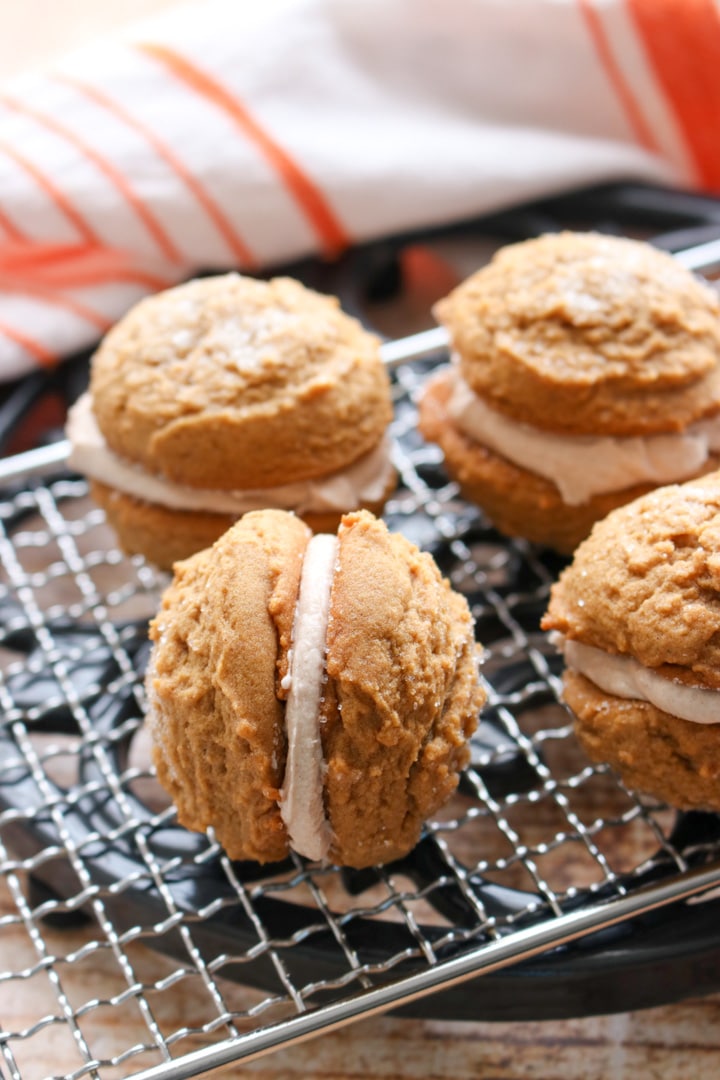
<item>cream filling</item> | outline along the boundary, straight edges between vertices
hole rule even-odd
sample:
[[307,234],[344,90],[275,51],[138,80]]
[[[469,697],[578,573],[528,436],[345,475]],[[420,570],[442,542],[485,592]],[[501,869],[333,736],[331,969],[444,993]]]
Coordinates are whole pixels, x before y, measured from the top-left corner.
[[323,477],[262,489],[235,491],[197,489],[174,483],[149,473],[137,465],[121,458],[109,449],[94,417],[91,396],[86,394],[79,398],[69,413],[66,433],[71,445],[69,463],[72,468],[113,488],[139,499],[172,509],[211,512],[238,516],[254,509],[273,508],[292,510],[298,513],[351,510],[364,504],[381,501],[392,478],[391,442],[387,437],[372,451],[345,469]]
[[325,768],[319,729],[319,713],[326,674],[325,657],[331,592],[338,551],[338,541],[335,535],[319,534],[311,538],[306,549],[293,625],[288,674],[283,682],[283,687],[290,690],[286,705],[287,762],[280,800],[280,812],[288,833],[291,847],[300,854],[314,860],[321,860],[326,856],[332,839],[332,830],[325,814],[323,798]]
[[624,489],[640,483],[665,484],[690,478],[701,470],[711,453],[720,451],[720,415],[696,422],[681,432],[633,437],[607,437],[557,435],[507,418],[476,395],[453,364],[452,368],[453,392],[448,405],[448,413],[462,432],[516,464],[553,482],[567,505],[581,505],[596,495]]
[[587,678],[602,690],[617,697],[648,702],[664,712],[689,721],[704,724],[720,723],[720,691],[691,686],[668,679],[641,664],[631,657],[610,654],[598,648],[553,634],[553,641],[563,653],[568,667]]

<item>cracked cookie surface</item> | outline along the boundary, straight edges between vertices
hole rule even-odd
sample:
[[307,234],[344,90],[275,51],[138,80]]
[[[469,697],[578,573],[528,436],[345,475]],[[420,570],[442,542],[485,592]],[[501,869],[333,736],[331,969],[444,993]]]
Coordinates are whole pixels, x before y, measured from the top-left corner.
[[467,279],[434,307],[438,320],[447,327],[466,382],[500,412],[544,430],[574,434],[633,435],[678,430],[720,408],[720,304],[716,293],[668,255],[641,241],[595,233],[562,232],[502,247],[488,264]]

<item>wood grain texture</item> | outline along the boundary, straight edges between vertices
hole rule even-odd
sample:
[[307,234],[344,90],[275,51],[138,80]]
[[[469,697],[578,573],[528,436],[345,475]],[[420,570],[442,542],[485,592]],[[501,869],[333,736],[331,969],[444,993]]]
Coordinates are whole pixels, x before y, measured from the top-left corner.
[[[616,1080],[686,1080],[714,1080],[720,1072],[720,994],[650,1010],[566,1021],[498,1023],[409,1020],[389,1016],[361,1021],[351,1026],[222,1071],[227,1075],[246,1074],[266,1080],[357,1080],[371,1075],[381,1080],[413,1080],[452,1077],[456,1080],[602,1080],[611,1076]],[[37,963],[37,952],[5,882],[0,882],[0,969],[27,975],[0,982],[0,1021],[3,1030],[18,1033],[7,1041],[24,1080],[64,1075],[83,1067],[83,1057],[62,1014],[59,987],[93,1056],[105,1061],[143,1044],[148,1048],[118,1065],[101,1068],[102,1080],[115,1080],[162,1061],[141,1006],[146,1006],[177,1057],[218,1041],[219,1034],[177,1034],[213,1021],[213,1013],[197,974],[142,994],[127,994],[127,984],[111,948],[103,947],[82,953],[89,941],[102,941],[102,935],[87,929],[58,930],[41,925],[42,938],[53,961],[35,974],[27,974]],[[126,949],[136,979],[148,986],[173,975],[175,965],[138,943]],[[237,1013],[256,1004],[260,996],[252,989],[222,984],[225,1005]],[[40,1030],[28,1035],[41,1018],[52,1018]]]

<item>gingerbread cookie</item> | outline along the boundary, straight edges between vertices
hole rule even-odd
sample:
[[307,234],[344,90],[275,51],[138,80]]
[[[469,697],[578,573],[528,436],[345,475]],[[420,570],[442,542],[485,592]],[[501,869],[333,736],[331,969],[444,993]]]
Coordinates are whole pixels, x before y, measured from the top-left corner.
[[424,821],[450,797],[468,760],[468,742],[485,696],[479,680],[472,620],[464,597],[452,590],[431,558],[364,510],[345,516],[337,534],[313,534],[299,519],[283,511],[271,510],[247,513],[212,547],[179,564],[150,632],[154,643],[147,679],[150,723],[159,778],[176,803],[180,821],[193,830],[212,828],[232,859],[281,860],[291,849],[307,857],[360,867],[400,858],[416,844]]
[[574,713],[577,734],[592,760],[612,764],[628,786],[684,809],[720,810],[720,518],[720,472],[684,484],[662,487],[616,510],[595,526],[553,588],[542,628],[552,632],[565,657],[564,698]]
[[233,273],[193,281],[141,301],[109,332],[93,357],[89,392],[72,409],[67,430],[72,446],[71,463],[91,478],[93,492],[128,551],[141,553],[164,568],[213,541],[243,513],[268,506],[292,510],[318,529],[336,527],[343,512],[365,506],[379,513],[395,482],[386,430],[392,415],[388,376],[380,357],[378,339],[340,309],[337,299],[316,293],[288,277],[263,282]]
[[457,481],[466,497],[484,508],[499,530],[571,553],[597,519],[654,487],[710,472],[720,464],[720,306],[715,292],[666,254],[643,242],[593,233],[564,232],[501,248],[492,261],[436,305],[435,314],[448,329],[455,361],[430,381],[419,403],[422,434],[442,447],[448,472]]

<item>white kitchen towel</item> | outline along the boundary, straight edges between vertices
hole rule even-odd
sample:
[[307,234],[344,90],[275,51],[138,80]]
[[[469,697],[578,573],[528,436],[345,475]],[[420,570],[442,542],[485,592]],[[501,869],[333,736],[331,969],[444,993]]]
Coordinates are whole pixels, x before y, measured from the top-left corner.
[[136,299],[204,270],[261,270],[312,252],[331,258],[351,244],[401,230],[450,222],[586,183],[626,177],[720,192],[720,16],[714,0],[265,0],[251,10],[230,0],[205,0],[175,8],[60,61],[52,70],[23,74],[0,91],[0,378],[10,379],[92,344]]

